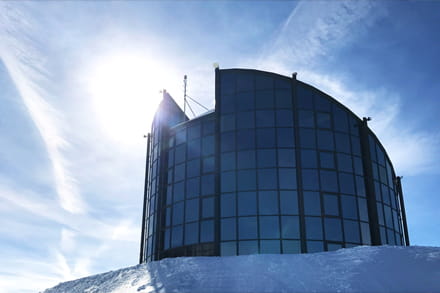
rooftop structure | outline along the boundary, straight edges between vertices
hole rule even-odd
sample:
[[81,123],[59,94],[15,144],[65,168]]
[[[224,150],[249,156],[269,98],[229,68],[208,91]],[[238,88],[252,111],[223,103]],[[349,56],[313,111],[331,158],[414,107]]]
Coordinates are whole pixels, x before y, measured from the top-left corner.
[[289,77],[262,71],[242,69],[217,69],[215,71],[215,110],[190,120],[165,90],[154,120],[148,142],[140,258],[141,263],[175,256],[220,256],[269,253],[282,254],[328,251],[361,245],[409,245],[401,183],[384,148],[368,126],[368,118],[360,119],[346,107],[325,93],[296,79],[296,74]]

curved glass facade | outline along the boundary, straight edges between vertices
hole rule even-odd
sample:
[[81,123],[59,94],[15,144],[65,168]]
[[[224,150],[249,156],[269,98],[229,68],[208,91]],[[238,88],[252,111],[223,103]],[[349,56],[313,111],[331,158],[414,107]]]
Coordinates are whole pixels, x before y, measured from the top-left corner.
[[[327,251],[360,245],[409,245],[408,241],[400,183],[382,146],[367,125],[367,119],[361,120],[345,107],[324,93],[296,79],[256,70],[229,69],[216,71],[216,111],[189,121],[174,102],[162,102],[153,124],[151,149],[148,158],[141,257],[141,262],[176,256],[219,255],[224,256],[263,253],[301,253]],[[168,96],[164,101],[173,100]]]

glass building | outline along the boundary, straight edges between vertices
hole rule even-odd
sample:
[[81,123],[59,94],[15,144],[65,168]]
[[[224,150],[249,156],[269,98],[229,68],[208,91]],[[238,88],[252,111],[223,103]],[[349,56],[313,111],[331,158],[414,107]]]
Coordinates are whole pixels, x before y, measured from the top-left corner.
[[321,91],[292,77],[254,70],[236,69],[215,70],[215,109],[199,117],[190,120],[166,92],[155,116],[148,142],[140,258],[141,263],[175,256],[223,256],[265,253],[285,254],[328,251],[361,245],[409,245],[400,177],[396,176],[386,151],[367,124],[368,118],[360,119],[342,104]]

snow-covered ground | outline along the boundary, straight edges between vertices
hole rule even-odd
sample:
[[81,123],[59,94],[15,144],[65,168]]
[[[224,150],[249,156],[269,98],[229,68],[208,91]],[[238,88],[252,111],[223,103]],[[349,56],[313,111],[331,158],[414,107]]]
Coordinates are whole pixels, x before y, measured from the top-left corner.
[[363,292],[418,292],[440,292],[440,247],[395,247],[391,246],[373,247],[364,246],[330,252],[295,255],[255,255],[228,257],[192,257],[172,258],[122,269],[63,283],[43,292],[46,293],[56,293],[67,292],[71,293],[126,292],[134,292],[138,293],[157,292],[165,293],[170,292],[206,293],[210,292],[227,293],[250,292]]

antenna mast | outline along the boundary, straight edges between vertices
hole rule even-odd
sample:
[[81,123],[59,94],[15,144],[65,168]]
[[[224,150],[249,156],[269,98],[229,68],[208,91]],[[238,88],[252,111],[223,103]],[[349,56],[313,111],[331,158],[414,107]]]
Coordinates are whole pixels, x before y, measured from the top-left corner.
[[186,116],[186,109],[187,99],[186,101],[187,95],[187,75],[184,75],[184,113]]

